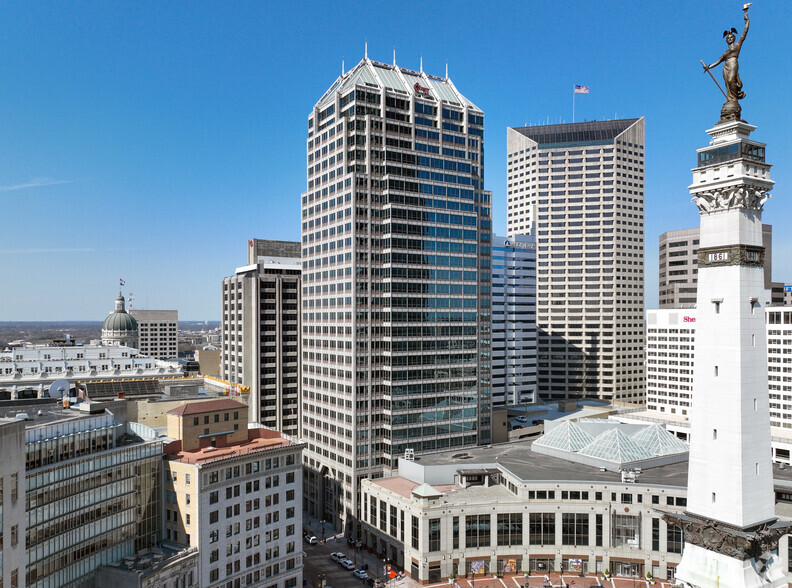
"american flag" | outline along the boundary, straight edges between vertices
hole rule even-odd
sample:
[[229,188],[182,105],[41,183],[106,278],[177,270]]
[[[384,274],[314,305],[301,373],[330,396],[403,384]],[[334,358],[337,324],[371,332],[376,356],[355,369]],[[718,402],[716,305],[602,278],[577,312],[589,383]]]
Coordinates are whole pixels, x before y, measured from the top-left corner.
[[575,85],[574,88],[574,93],[578,94],[588,94],[589,92],[589,88],[590,87],[586,86]]
[[124,286],[125,285],[125,281],[124,279],[120,279],[120,286]]

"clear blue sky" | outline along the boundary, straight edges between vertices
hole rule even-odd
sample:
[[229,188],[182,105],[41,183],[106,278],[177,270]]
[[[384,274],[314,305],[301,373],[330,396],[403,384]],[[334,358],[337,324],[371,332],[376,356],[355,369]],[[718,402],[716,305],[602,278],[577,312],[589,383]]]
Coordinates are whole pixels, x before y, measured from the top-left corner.
[[[742,1],[572,2],[118,2],[5,2],[0,28],[0,320],[100,320],[111,310],[121,277],[141,308],[177,308],[183,320],[220,319],[220,280],[245,263],[248,238],[299,240],[299,198],[305,187],[306,119],[313,105],[339,75],[343,58],[348,69],[361,60],[366,39],[371,59],[391,62],[395,46],[399,65],[417,69],[421,55],[426,72],[444,75],[446,61],[456,87],[486,113],[486,187],[494,192],[493,222],[497,233],[505,232],[505,127],[571,120],[572,84],[589,85],[592,93],[576,97],[576,120],[646,116],[646,305],[657,302],[657,237],[665,231],[699,224],[687,190],[697,148],[706,145],[705,129],[717,122],[722,96],[698,63],[715,61],[724,50],[723,29],[742,26]],[[774,225],[774,279],[792,282],[791,177],[792,12],[789,2],[757,0],[751,10],[751,29],[739,62],[744,85],[743,118],[759,127],[754,137],[766,143],[777,190],[765,208],[765,222]]]

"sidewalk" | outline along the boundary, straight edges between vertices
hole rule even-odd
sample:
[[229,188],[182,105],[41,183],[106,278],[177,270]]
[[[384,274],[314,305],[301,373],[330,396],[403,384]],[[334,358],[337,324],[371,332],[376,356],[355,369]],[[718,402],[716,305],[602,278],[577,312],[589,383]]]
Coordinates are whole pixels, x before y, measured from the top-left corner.
[[434,584],[424,585],[406,577],[399,582],[393,581],[387,584],[389,588],[512,588],[563,588],[567,586],[574,588],[628,588],[671,588],[675,585],[673,581],[657,580],[650,582],[643,578],[633,577],[617,577],[606,580],[599,574],[589,574],[582,578],[576,573],[549,573],[550,583],[545,582],[543,574],[529,576],[526,584],[526,578],[520,574],[499,578],[492,577],[458,578],[451,584],[446,580]]

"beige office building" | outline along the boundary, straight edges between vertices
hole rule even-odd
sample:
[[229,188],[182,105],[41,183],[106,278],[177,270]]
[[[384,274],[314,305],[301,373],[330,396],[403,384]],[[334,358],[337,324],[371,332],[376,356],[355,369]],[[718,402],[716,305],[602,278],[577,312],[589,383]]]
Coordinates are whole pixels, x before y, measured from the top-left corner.
[[129,314],[137,321],[138,327],[139,349],[141,354],[150,357],[160,359],[173,359],[178,358],[178,310],[129,310]]
[[302,503],[300,496],[302,485],[301,453],[304,445],[295,439],[268,428],[248,422],[248,406],[230,399],[219,399],[175,408],[168,412],[168,437],[174,440],[164,447],[165,459],[164,511],[165,541],[184,547],[197,547],[199,556],[197,585],[207,588],[254,586],[281,588],[296,588],[302,585]]
[[537,263],[537,386],[539,395],[548,399],[591,397],[639,403],[644,400],[644,322],[644,118],[507,129],[508,234],[531,232],[536,237]]
[[223,279],[223,292],[221,378],[235,384],[241,384],[250,388],[249,402],[251,409],[250,416],[253,421],[294,436],[299,436],[300,347],[301,251],[299,242],[251,240],[249,244],[248,265],[237,269],[235,275]]

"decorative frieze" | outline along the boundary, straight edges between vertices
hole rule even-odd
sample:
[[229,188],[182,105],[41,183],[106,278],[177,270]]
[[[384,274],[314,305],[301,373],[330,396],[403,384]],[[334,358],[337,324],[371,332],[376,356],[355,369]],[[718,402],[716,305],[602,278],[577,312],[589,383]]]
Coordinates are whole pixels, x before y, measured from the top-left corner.
[[695,193],[691,201],[695,203],[701,212],[713,212],[738,208],[745,208],[751,210],[762,211],[763,205],[771,196],[768,190],[763,187],[748,185],[737,185],[715,190]]
[[699,269],[706,267],[740,266],[759,267],[764,267],[765,247],[740,245],[733,245],[725,247],[718,247],[702,248],[698,250],[698,265]]

